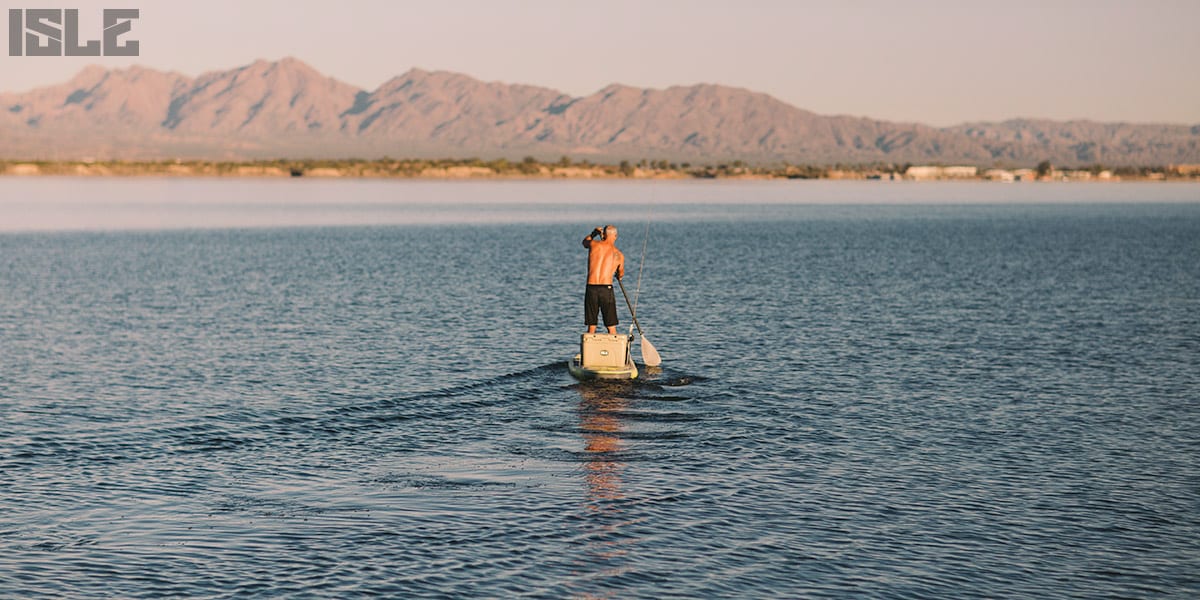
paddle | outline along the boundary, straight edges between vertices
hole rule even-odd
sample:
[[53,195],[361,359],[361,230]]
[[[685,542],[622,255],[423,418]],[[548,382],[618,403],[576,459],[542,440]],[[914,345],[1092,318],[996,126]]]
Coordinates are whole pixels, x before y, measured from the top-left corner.
[[631,315],[640,335],[641,342],[640,346],[644,365],[655,367],[660,366],[662,361],[658,352],[650,341],[645,337],[644,333],[637,320],[636,315],[622,282],[618,277],[619,286],[631,312]]

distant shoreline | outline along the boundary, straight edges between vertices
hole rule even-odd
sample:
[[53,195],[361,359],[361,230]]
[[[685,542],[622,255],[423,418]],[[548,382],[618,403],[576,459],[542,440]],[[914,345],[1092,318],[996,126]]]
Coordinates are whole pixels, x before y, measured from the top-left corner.
[[221,161],[104,161],[88,160],[66,161],[0,160],[0,177],[54,176],[107,177],[188,177],[255,178],[476,180],[788,180],[794,179],[924,181],[1094,181],[1098,182],[1183,180],[1200,182],[1200,165],[1173,165],[1162,167],[1133,167],[1070,169],[1057,169],[1047,163],[1039,164],[1037,169],[980,169],[976,167],[928,165],[880,165],[822,166],[800,165],[753,166],[740,161],[702,165],[643,160],[635,164],[624,161],[616,165],[585,162],[575,163],[566,158],[556,162],[542,162],[529,157],[522,161],[463,159],[293,160]]

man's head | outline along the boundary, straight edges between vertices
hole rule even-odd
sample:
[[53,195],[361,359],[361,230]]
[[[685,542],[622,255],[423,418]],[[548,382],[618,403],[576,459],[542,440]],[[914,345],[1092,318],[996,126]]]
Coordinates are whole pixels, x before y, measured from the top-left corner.
[[618,233],[616,225],[605,225],[603,229],[603,239],[610,241],[615,241],[617,237]]

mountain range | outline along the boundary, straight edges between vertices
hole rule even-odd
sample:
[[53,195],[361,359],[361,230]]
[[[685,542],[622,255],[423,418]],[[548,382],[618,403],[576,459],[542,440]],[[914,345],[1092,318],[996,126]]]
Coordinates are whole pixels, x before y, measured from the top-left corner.
[[192,76],[134,66],[120,70],[89,66],[67,82],[20,93],[0,93],[0,159],[201,159],[393,157],[570,158],[596,162],[648,158],[706,163],[737,159],[761,163],[928,163],[1019,166],[1049,160],[1058,165],[1156,165],[1200,163],[1200,125],[1111,123],[1022,119],[941,127],[846,116],[819,115],[751,90],[708,84],[649,89],[613,84],[585,97],[573,97],[550,88],[480,81],[463,74],[412,69],[369,91],[330,78],[294,57]]

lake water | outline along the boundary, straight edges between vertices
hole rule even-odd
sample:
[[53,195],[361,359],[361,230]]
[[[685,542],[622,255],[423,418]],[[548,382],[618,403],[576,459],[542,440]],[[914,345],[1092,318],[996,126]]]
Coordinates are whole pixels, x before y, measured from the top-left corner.
[[[920,597],[1197,597],[1200,586],[1200,186],[1165,184],[894,184],[878,182],[702,182],[668,183],[0,179],[0,597],[305,596],[627,598]],[[582,331],[583,235],[603,223],[616,223],[631,267],[625,282],[665,367],[634,383],[578,385],[564,367]]]

